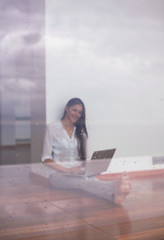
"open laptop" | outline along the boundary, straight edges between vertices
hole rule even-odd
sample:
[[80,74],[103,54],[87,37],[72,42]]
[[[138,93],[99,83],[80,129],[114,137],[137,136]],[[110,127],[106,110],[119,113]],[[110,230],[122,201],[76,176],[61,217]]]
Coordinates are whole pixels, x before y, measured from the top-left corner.
[[70,173],[65,175],[74,176],[87,177],[96,176],[107,170],[108,167],[116,150],[114,147],[114,149],[110,149],[98,151],[95,151],[92,156],[91,161],[87,161],[86,165],[85,163],[84,172],[82,173]]
[[93,152],[92,159],[91,157],[92,160],[101,159],[108,159],[112,158],[116,150],[116,148],[114,148],[112,149],[102,150]]

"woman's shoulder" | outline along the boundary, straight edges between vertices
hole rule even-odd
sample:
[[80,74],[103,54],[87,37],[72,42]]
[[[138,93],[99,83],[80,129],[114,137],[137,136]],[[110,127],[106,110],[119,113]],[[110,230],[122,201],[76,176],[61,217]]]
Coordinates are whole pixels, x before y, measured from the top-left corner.
[[57,128],[55,129],[61,128],[61,121],[57,121],[49,123],[47,127],[51,129],[54,128],[52,129]]

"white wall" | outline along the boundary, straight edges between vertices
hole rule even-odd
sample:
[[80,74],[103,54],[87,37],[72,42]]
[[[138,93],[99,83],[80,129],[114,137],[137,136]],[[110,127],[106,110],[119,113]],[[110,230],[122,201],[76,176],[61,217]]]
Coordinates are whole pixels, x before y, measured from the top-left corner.
[[143,156],[163,155],[164,129],[164,83],[163,79],[164,73],[164,47],[163,43],[164,37],[164,2],[159,0],[148,0],[136,1],[132,0],[120,1],[115,1],[111,0],[107,1],[89,0],[80,1],[74,0],[46,0],[46,109],[47,123],[54,121],[61,117],[65,103],[72,97],[80,97],[84,101],[87,111],[87,123],[89,135],[88,149],[89,155],[96,149],[117,148],[116,157],[129,156]]

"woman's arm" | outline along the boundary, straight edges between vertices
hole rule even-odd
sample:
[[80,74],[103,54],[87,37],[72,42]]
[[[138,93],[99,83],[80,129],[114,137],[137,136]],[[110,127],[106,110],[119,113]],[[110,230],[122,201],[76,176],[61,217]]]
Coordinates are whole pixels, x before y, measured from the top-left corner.
[[46,159],[44,160],[44,164],[45,164],[49,167],[53,168],[54,170],[59,171],[65,173],[77,173],[81,171],[81,166],[71,167],[73,168],[68,168],[64,167],[59,164],[58,164],[51,159]]

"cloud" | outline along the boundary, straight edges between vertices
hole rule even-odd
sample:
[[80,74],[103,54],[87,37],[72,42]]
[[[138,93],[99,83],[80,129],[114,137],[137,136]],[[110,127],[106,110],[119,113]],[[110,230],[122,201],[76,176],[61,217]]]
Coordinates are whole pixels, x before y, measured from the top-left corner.
[[24,34],[23,39],[26,44],[33,44],[31,45],[36,44],[40,41],[40,40],[42,36],[40,35],[42,34],[36,33],[29,33],[25,35]]
[[[65,95],[69,91],[75,91],[85,98],[88,97],[94,99],[95,105],[89,107],[93,113],[97,106],[104,106],[104,109],[100,107],[101,116],[105,116],[106,106],[110,105],[112,112],[111,121],[138,122],[143,121],[147,122],[152,121],[159,121],[158,117],[163,115],[160,110],[161,106],[158,100],[162,98],[163,94],[161,90],[163,86],[164,63],[163,58],[164,48],[163,44],[164,36],[163,28],[164,18],[163,10],[164,4],[161,0],[155,2],[151,0],[135,1],[128,0],[126,1],[97,1],[77,1],[73,0],[67,1],[64,0],[58,1],[47,0],[46,24],[47,34],[46,38],[47,44],[47,72],[48,86],[53,90],[53,85],[58,87],[58,93]],[[49,89],[49,94],[52,96],[51,101],[53,101],[53,95]],[[63,85],[66,86],[66,93],[63,89]],[[149,112],[155,112],[154,116]],[[141,121],[139,116],[142,116]]]
[[39,96],[37,91],[38,87],[38,79],[44,79],[45,75],[44,68],[45,70],[44,39],[44,5],[44,1],[36,1],[28,0],[30,1],[12,0],[2,0],[0,3],[0,12],[1,16],[0,25],[0,34],[1,40],[0,44],[1,50],[0,58],[1,64],[1,83],[2,103],[3,106],[13,106],[13,110],[19,104],[20,98],[26,100],[29,105],[30,101],[31,90],[35,90],[36,94],[31,97],[41,98],[42,92]]

